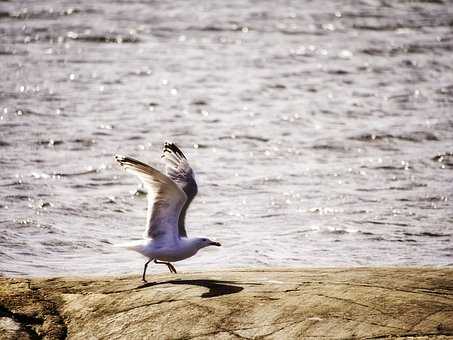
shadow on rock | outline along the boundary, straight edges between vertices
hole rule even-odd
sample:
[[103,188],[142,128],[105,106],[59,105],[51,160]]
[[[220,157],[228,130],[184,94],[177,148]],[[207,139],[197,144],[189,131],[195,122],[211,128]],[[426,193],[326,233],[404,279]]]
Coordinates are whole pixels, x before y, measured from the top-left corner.
[[237,282],[202,279],[185,280],[172,280],[161,282],[154,282],[146,283],[136,288],[140,289],[159,285],[168,284],[191,285],[199,286],[204,287],[209,289],[209,291],[202,294],[201,297],[204,298],[209,298],[237,293],[243,290],[244,288],[237,285],[232,284]]

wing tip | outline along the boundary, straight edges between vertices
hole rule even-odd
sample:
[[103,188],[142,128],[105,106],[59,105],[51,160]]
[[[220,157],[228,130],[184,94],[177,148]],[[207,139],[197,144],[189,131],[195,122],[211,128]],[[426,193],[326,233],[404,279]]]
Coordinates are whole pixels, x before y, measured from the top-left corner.
[[114,155],[115,160],[119,163],[119,165],[127,169],[127,168],[134,167],[141,164],[141,162],[134,159],[130,157],[116,154],[117,155]]
[[126,160],[127,157],[120,155],[116,154],[115,153],[114,158],[120,165],[123,165]]
[[185,155],[184,154],[177,145],[173,142],[165,141],[164,146],[163,152],[161,157],[165,157],[165,152],[173,153],[184,159],[186,159]]

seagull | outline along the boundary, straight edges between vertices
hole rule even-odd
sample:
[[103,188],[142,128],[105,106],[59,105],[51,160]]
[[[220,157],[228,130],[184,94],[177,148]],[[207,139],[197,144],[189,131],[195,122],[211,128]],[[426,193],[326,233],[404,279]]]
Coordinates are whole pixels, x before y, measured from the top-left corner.
[[171,273],[177,273],[171,262],[181,261],[195,255],[199,250],[208,246],[220,246],[220,243],[212,241],[207,238],[188,238],[185,226],[185,218],[188,207],[196,195],[198,190],[193,171],[182,151],[173,143],[165,142],[161,158],[165,164],[165,174],[142,162],[130,157],[115,155],[115,160],[127,171],[137,176],[142,182],[147,191],[148,204],[146,229],[143,242],[126,247],[137,252],[149,259],[144,266],[142,281],[147,282],[145,277],[148,264],[152,261],[157,264],[166,264]]

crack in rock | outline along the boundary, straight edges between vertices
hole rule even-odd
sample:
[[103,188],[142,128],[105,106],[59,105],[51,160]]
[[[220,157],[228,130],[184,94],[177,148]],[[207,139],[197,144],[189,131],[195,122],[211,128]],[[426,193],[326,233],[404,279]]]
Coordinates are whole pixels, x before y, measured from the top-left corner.
[[[446,312],[453,312],[453,310],[447,309],[440,309],[442,310],[437,310],[424,316],[420,320],[410,327],[409,331],[413,331],[416,327],[428,319],[432,316],[439,313]],[[438,326],[439,328],[439,325]]]
[[453,332],[448,332],[444,333],[438,332],[432,332],[428,333],[409,333],[391,334],[368,337],[362,338],[367,340],[376,339],[385,339],[401,337],[401,338],[406,337],[420,337],[441,336],[452,336]]
[[350,299],[337,297],[333,296],[326,295],[322,294],[314,294],[312,295],[328,298],[338,300],[343,302],[347,302],[352,304],[379,312],[381,314],[385,315],[389,315],[389,314],[377,308],[364,304],[360,303]]

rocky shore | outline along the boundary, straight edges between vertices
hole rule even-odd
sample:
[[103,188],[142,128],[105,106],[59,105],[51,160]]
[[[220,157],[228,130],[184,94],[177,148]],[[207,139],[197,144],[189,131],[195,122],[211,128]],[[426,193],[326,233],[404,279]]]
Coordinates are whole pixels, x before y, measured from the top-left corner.
[[143,284],[138,276],[89,278],[48,278],[42,279],[0,278],[0,339],[237,339],[382,339],[386,338],[435,339],[453,338],[453,270],[428,268],[342,268],[338,269],[256,269],[193,273],[149,275],[147,284]]

